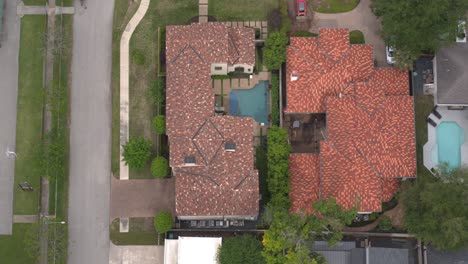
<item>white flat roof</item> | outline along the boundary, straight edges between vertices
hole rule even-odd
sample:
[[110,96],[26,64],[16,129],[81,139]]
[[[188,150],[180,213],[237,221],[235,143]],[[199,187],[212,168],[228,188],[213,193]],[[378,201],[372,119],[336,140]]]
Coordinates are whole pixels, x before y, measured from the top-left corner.
[[217,264],[216,257],[218,249],[222,243],[222,238],[204,237],[179,237],[178,240],[165,239],[164,260],[164,264]]

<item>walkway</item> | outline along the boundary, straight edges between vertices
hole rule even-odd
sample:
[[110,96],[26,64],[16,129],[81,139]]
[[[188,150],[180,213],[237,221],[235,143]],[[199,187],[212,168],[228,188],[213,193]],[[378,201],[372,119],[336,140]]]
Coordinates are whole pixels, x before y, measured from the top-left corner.
[[130,264],[163,264],[164,250],[164,246],[117,246],[111,243],[109,255],[109,264],[123,264],[121,263]]
[[129,45],[132,34],[148,10],[149,4],[149,0],[141,0],[140,5],[133,17],[131,19],[122,35],[120,45],[120,147],[120,179],[125,180],[129,180],[129,171],[128,167],[123,160],[122,151],[123,153],[123,146],[129,141],[129,66]]
[[[17,15],[21,17],[25,15],[47,15],[48,13],[48,7],[46,6],[25,6],[23,2],[21,1],[17,6]],[[74,14],[75,12],[75,8],[73,7],[62,7],[58,6],[54,8],[55,15],[68,14]]]
[[14,155],[6,155],[7,151],[15,151],[16,137],[17,92],[18,82],[18,62],[20,39],[20,19],[16,15],[16,2],[8,0],[5,6],[3,28],[5,32],[5,38],[1,39],[0,58],[0,89],[1,93],[0,100],[0,122],[2,125],[0,132],[0,235],[5,235],[12,234],[13,210],[14,177],[15,163]]
[[175,178],[173,177],[168,179],[136,180],[119,180],[112,176],[111,185],[111,202],[110,215],[111,219],[125,217],[152,217],[158,212],[164,210],[170,211],[175,216]]
[[109,225],[111,161],[111,76],[112,54],[112,28],[114,4],[114,0],[104,0],[94,1],[88,0],[86,11],[80,5],[80,1],[75,1],[75,8],[81,11],[74,15],[73,26],[72,74],[70,100],[70,160],[68,226],[69,230],[68,264],[100,264],[109,263]]
[[386,58],[385,45],[380,36],[380,22],[370,9],[371,0],[360,0],[359,5],[351,11],[343,13],[333,14],[314,13],[314,19],[311,27],[309,31],[314,32],[318,32],[318,29],[328,27],[337,28],[335,27],[349,28],[350,31],[355,30],[359,30],[363,32],[366,44],[371,44],[374,48],[374,58],[378,67],[387,67],[391,66],[386,63]]
[[14,215],[13,218],[13,222],[16,223],[35,223],[39,221],[39,216],[37,215]]

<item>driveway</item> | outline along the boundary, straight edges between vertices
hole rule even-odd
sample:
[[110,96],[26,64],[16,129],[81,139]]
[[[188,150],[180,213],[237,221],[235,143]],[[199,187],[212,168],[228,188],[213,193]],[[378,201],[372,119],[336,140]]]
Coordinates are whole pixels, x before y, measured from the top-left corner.
[[165,179],[143,180],[118,180],[112,177],[111,192],[111,218],[128,217],[153,217],[158,212],[164,210],[170,211],[175,216],[175,178]]
[[111,243],[109,255],[109,264],[123,264],[121,263],[130,264],[163,264],[164,246],[117,246]]
[[17,97],[18,77],[18,61],[20,33],[20,19],[16,15],[16,0],[7,0],[4,12],[4,28],[5,38],[0,42],[1,46],[0,51],[0,89],[1,93],[0,100],[0,122],[1,126],[0,133],[0,235],[8,234],[12,234],[13,206],[13,196],[14,174],[15,162],[14,158],[9,158],[6,154],[7,149],[15,151],[16,131]]
[[88,9],[84,10],[80,5],[80,1],[75,1],[75,7],[77,11],[74,16],[73,33],[73,49],[72,72],[71,101],[70,147],[69,217],[69,264],[109,264],[109,222],[111,162],[111,65],[112,39],[112,28],[114,0],[100,0],[98,1],[86,1]]
[[380,22],[370,9],[371,0],[360,0],[360,2],[356,8],[348,12],[335,14],[330,14],[314,13],[314,18],[311,27],[309,31],[317,33],[319,28],[324,28],[328,27],[335,28],[349,28],[350,31],[354,30],[358,30],[362,31],[365,37],[366,44],[371,44],[374,48],[374,57],[377,67],[387,67],[391,66],[386,63],[386,58],[385,45],[380,36]]

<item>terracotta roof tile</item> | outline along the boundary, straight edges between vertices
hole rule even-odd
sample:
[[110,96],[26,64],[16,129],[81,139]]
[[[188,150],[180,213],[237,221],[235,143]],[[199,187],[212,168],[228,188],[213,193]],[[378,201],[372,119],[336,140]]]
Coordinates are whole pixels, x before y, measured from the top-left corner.
[[[167,59],[166,95],[167,133],[169,138],[170,156],[170,165],[173,169],[176,179],[176,211],[178,216],[203,216],[207,217],[218,216],[257,216],[259,208],[258,171],[254,169],[253,136],[253,119],[247,118],[214,115],[214,92],[211,86],[210,69],[212,63],[236,63],[254,65],[255,59],[254,29],[248,28],[230,29],[220,23],[206,23],[183,26],[167,26],[167,45],[166,49]],[[226,142],[236,143],[236,151],[225,151]],[[184,162],[187,157],[195,158],[195,163],[189,166]]]
[[291,189],[295,192],[290,192],[290,196],[292,204],[291,208],[296,210],[303,209],[310,213],[312,210],[312,203],[318,199],[319,185],[320,181],[319,168],[319,155],[303,154],[292,154],[289,156],[290,166],[290,173]]
[[[349,45],[347,29],[321,29],[319,38],[291,38],[291,44],[287,50],[287,113],[326,113],[327,136],[325,141],[321,142],[320,155],[320,170],[314,170],[315,166],[310,166],[306,169],[300,162],[310,164],[310,160],[315,160],[316,154],[301,154],[308,157],[290,158],[292,211],[311,204],[309,200],[334,196],[343,207],[348,208],[358,205],[359,211],[381,211],[381,202],[392,198],[398,187],[398,178],[407,177],[415,177],[416,167],[414,115],[413,97],[409,96],[408,77],[407,73],[391,68],[380,69],[374,68],[372,47],[368,45]],[[315,183],[310,186],[310,179],[319,179],[319,187],[317,190]],[[298,81],[292,81],[289,77],[293,72],[299,76]],[[298,202],[309,196],[306,204]],[[296,157],[297,153],[290,156]]]

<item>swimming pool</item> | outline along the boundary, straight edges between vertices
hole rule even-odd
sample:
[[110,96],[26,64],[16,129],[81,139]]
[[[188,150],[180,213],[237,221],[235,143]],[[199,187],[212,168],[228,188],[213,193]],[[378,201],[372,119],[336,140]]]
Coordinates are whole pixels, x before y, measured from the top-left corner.
[[447,163],[450,169],[455,169],[461,167],[461,147],[464,142],[464,135],[465,131],[455,122],[441,122],[436,129],[436,133],[437,149],[436,154],[433,150],[432,157],[434,164],[440,164]]
[[269,124],[268,116],[269,110],[269,100],[268,81],[261,81],[251,89],[235,89],[231,90],[229,102],[230,102],[229,109],[230,115],[235,116],[246,117],[250,117],[254,118],[258,122],[267,125]]

